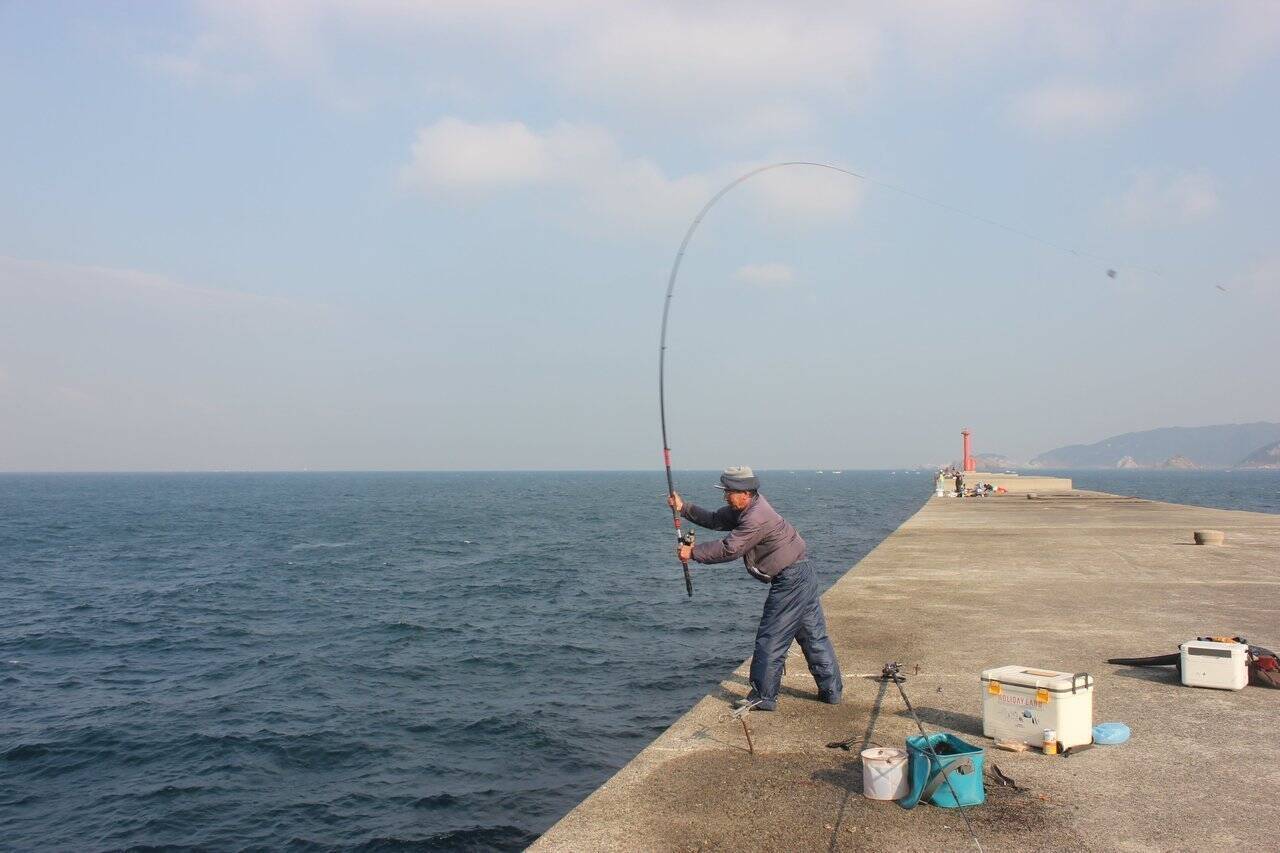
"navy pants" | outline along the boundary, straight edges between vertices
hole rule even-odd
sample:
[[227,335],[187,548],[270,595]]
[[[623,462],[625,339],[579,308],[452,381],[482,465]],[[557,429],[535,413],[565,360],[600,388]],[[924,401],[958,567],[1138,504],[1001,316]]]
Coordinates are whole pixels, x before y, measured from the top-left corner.
[[833,646],[828,636],[814,572],[807,562],[801,561],[789,567],[771,583],[757,632],[750,672],[751,693],[765,706],[772,706],[776,703],[787,654],[793,639],[799,643],[809,669],[817,684],[820,698],[830,702],[838,702],[842,694],[843,682]]

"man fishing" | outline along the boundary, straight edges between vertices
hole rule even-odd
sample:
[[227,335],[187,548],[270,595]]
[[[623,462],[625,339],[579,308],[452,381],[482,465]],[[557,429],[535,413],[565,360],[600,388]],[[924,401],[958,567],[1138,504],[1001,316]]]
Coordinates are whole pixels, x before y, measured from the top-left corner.
[[814,572],[805,559],[807,545],[795,529],[777,513],[759,491],[759,481],[750,467],[734,467],[723,471],[718,488],[723,489],[726,505],[713,512],[684,501],[673,491],[668,498],[669,505],[683,517],[700,526],[730,533],[722,540],[678,547],[679,560],[708,564],[724,563],[741,558],[753,578],[770,585],[757,632],[750,672],[750,695],[734,703],[740,707],[752,703],[757,711],[775,711],[786,657],[793,639],[799,643],[818,690],[818,699],[831,704],[840,704],[843,683],[834,648],[828,636]]

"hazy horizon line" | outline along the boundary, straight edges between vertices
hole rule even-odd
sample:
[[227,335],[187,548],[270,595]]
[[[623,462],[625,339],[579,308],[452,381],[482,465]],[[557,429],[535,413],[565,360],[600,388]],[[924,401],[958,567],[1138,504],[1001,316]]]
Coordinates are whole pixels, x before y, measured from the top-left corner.
[[[443,468],[339,468],[259,469],[98,469],[64,470],[43,469],[23,470],[16,469],[0,470],[0,476],[11,475],[185,474],[317,474],[340,473],[632,473],[651,472],[662,473],[662,468],[635,467],[631,468]],[[935,466],[909,466],[866,468],[849,467],[816,469],[808,466],[757,468],[760,472],[837,472],[927,471]],[[703,473],[719,473],[720,468],[683,468],[679,471]]]

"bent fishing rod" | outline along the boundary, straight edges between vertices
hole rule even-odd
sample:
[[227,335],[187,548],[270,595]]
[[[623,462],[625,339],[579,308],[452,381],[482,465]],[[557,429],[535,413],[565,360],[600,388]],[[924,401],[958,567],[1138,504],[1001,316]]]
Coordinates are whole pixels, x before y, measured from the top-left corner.
[[[665,360],[670,312],[676,282],[683,259],[690,241],[707,214],[722,198],[739,185],[758,175],[770,171],[790,167],[805,167],[822,169],[842,174],[1024,238],[1056,251],[1076,257],[1101,262],[1102,258],[1043,239],[1031,233],[902,188],[832,164],[808,161],[784,161],[758,167],[741,175],[723,187],[708,200],[694,218],[685,233],[674,259],[668,279],[662,317],[659,359],[659,403],[663,456],[669,497],[675,494],[671,457],[666,418],[665,391]],[[672,505],[671,509],[677,545],[691,545],[694,541],[693,530],[682,534],[680,513]],[[688,561],[681,561],[687,593],[690,598],[693,593]],[[1113,279],[1118,275],[1115,268],[1106,268],[1106,275]]]
[[[665,297],[662,317],[659,362],[659,402],[664,464],[669,497],[674,497],[675,493],[670,449],[666,419],[665,392],[665,359],[670,310],[676,281],[685,252],[695,232],[710,209],[725,195],[740,184],[760,173],[788,166],[803,165],[829,169],[862,178],[855,173],[825,164],[796,161],[789,161],[759,167],[740,176],[717,192],[700,210],[686,231],[676,254],[670,273]],[[694,533],[682,534],[680,512],[672,504],[671,508],[677,546],[694,544]],[[687,595],[691,598],[693,594],[691,577],[688,562],[681,560]]]

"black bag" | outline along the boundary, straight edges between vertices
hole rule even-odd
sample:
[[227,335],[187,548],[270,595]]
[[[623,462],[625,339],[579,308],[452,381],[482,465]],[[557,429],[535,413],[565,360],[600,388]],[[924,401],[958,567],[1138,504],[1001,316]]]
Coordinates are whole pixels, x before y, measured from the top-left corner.
[[1274,653],[1264,648],[1250,645],[1248,653],[1249,685],[1280,689],[1280,661]]

